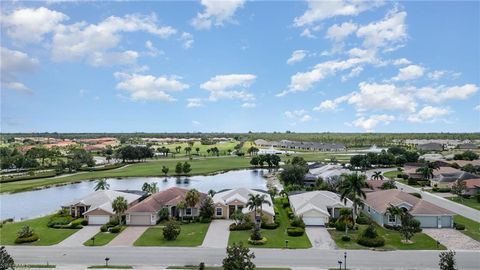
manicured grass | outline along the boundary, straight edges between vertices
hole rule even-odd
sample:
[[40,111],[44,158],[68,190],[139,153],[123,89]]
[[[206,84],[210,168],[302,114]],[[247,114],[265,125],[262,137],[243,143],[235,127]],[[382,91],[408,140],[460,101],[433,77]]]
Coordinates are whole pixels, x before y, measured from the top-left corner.
[[[192,266],[186,265],[188,266],[169,266],[165,269],[187,269],[185,270],[193,269],[197,269],[200,267],[196,266]],[[254,269],[259,270],[291,270],[291,268],[277,268],[261,267],[257,267]],[[224,268],[222,267],[211,267],[207,266],[206,265],[205,270],[221,270]]]
[[478,241],[480,241],[480,223],[459,215],[455,215],[454,218],[454,222],[465,225],[465,230],[459,231],[470,237]]
[[398,177],[396,176],[401,173],[402,172],[400,172],[397,170],[392,170],[394,171],[389,171],[382,174],[385,176],[385,177],[390,179],[393,180]]
[[122,227],[121,231],[119,233],[101,232],[97,233],[94,237],[95,237],[95,241],[93,241],[90,239],[83,243],[84,246],[93,246],[93,242],[95,245],[96,246],[103,246],[107,244],[111,241],[123,231],[126,227]]
[[180,234],[176,240],[170,241],[165,240],[163,236],[163,228],[160,226],[147,229],[143,235],[135,241],[134,246],[183,246],[192,247],[199,246],[202,244],[209,226],[209,223],[191,223],[189,224],[182,224]]
[[[386,229],[377,225],[375,225],[377,229],[378,235],[384,237],[385,241],[385,246],[376,249],[393,250],[437,250],[436,241],[427,235],[423,233],[416,233],[412,238],[413,244],[405,244],[401,242],[403,238],[400,232],[395,231]],[[359,234],[361,232],[368,226],[366,225],[359,225],[359,231],[354,231],[350,230],[348,234],[351,238],[351,240],[347,242],[342,241],[342,237],[344,234],[344,232],[337,231],[334,229],[329,229],[328,231],[339,248],[344,249],[370,249],[367,247],[357,244],[356,241]],[[438,249],[443,250],[446,248],[441,244]]]
[[133,267],[128,265],[111,265],[107,266],[103,265],[92,265],[94,266],[89,266],[88,269],[133,269]]
[[462,198],[456,197],[449,197],[446,199],[448,199],[457,203],[462,204],[468,207],[478,210],[480,210],[480,203],[474,197],[466,198],[460,199]]
[[47,216],[39,218],[18,222],[12,223],[8,223],[4,224],[2,228],[0,228],[0,245],[15,245],[14,242],[17,236],[17,233],[23,226],[28,225],[39,235],[39,240],[31,243],[25,243],[21,245],[27,245],[44,246],[53,245],[58,243],[65,239],[74,233],[78,231],[78,229],[57,229],[46,227],[49,221],[51,216]]
[[251,232],[250,230],[244,231],[231,231],[230,234],[228,243],[231,245],[235,243],[243,242],[244,246],[258,248],[285,248],[285,240],[288,240],[288,248],[309,248],[312,246],[306,234],[298,237],[292,237],[287,235],[286,230],[290,226],[290,222],[286,213],[285,209],[283,209],[280,202],[276,199],[275,204],[279,212],[279,216],[276,218],[280,220],[280,226],[276,229],[272,230],[262,229],[260,231],[262,236],[267,238],[268,242],[264,245],[250,245],[248,242]]

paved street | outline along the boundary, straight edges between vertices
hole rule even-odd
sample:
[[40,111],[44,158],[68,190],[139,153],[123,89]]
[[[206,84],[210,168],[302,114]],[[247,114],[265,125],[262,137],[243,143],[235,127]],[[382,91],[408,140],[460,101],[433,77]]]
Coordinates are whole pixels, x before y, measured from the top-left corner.
[[57,246],[70,247],[83,246],[83,243],[88,240],[100,231],[100,226],[90,225],[89,226],[85,226],[77,232],[73,234],[58,244],[57,245]]
[[[211,248],[152,247],[60,247],[8,246],[7,250],[14,258],[17,263],[47,263],[62,265],[85,265],[88,258],[88,265],[103,264],[105,257],[110,257],[110,264],[144,265],[156,265],[160,266],[175,265],[197,265],[202,261],[209,265],[220,265],[222,260],[225,256],[225,249]],[[383,252],[364,250],[348,250],[347,268],[365,269],[438,269],[438,251],[423,251],[419,250],[409,251],[397,251]],[[337,261],[343,258],[343,250],[297,249],[299,250],[265,249],[252,249],[256,255],[255,262],[258,266],[311,267],[325,268],[338,266]],[[480,251],[457,251],[456,257],[458,268],[464,270],[477,269],[480,264]]]
[[118,236],[114,238],[111,242],[106,245],[108,246],[133,246],[134,242],[150,227],[147,226],[129,226],[121,232]]
[[459,249],[468,250],[480,250],[480,242],[473,239],[454,229],[448,229],[423,229],[423,232],[438,241],[449,249],[453,249],[455,250]]
[[423,199],[438,206],[442,207],[453,212],[478,222],[480,222],[480,211],[474,209],[454,202],[448,200],[435,195],[428,192],[424,192],[419,189],[397,182],[396,183],[397,187],[402,190],[408,192],[417,192],[421,194]]
[[309,238],[313,248],[318,249],[333,249],[337,248],[333,240],[325,227],[319,227],[309,226],[307,227],[306,228],[306,233],[308,237]]
[[234,221],[230,220],[213,220],[210,224],[209,228],[203,242],[202,247],[221,248],[226,248],[228,244],[229,233],[229,225]]

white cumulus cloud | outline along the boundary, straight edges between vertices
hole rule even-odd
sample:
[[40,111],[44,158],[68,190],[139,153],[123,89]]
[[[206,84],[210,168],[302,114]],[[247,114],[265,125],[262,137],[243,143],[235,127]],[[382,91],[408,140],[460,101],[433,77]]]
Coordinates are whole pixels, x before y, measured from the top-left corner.
[[355,120],[351,123],[353,126],[361,128],[368,132],[372,132],[375,127],[380,124],[388,124],[392,121],[395,120],[395,116],[384,114],[380,114],[382,115],[372,115],[368,117],[361,117]]
[[421,99],[426,101],[438,103],[450,100],[465,100],[475,94],[478,90],[478,86],[474,84],[466,84],[462,86],[453,86],[447,87],[448,86],[431,87],[426,87],[415,89],[416,96]]
[[419,78],[423,76],[425,70],[422,66],[414,65],[410,65],[403,68],[400,68],[399,71],[398,75],[392,78],[393,80],[398,81],[402,81],[411,80]]
[[252,100],[254,99],[254,95],[246,91],[255,80],[256,76],[252,74],[229,74],[227,75],[218,75],[205,82],[200,85],[200,88],[205,90],[209,92],[209,100],[214,101],[222,99],[238,99],[246,101]]
[[302,109],[303,110],[285,111],[284,115],[289,119],[291,119],[295,121],[303,122],[307,122],[311,120],[312,118],[306,111]]
[[27,74],[33,71],[38,68],[39,64],[38,59],[30,57],[25,53],[20,51],[14,50],[9,49],[4,47],[0,47],[0,71],[1,75],[0,77],[2,89],[3,88],[14,90],[27,93],[31,93],[30,89],[22,83],[18,81],[18,76],[23,74]]
[[419,111],[415,114],[413,114],[408,117],[408,121],[413,122],[417,122],[434,121],[443,116],[450,114],[451,112],[449,109],[445,108],[429,106],[425,106]]
[[225,22],[229,22],[233,20],[233,17],[237,9],[241,8],[245,4],[246,0],[226,0],[222,1],[214,0],[201,0],[201,4],[205,7],[205,11],[196,14],[198,15],[191,21],[192,26],[199,30],[210,29],[212,25],[217,26],[222,26]]
[[295,50],[292,54],[290,58],[287,60],[287,64],[291,65],[295,63],[301,62],[307,55],[307,51],[305,50]]

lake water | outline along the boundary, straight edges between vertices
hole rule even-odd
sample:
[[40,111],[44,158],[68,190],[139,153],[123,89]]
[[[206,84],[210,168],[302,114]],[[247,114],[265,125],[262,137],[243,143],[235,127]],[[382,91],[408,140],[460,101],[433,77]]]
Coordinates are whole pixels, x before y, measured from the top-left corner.
[[[52,213],[60,209],[61,206],[85,196],[94,191],[95,181],[84,181],[79,183],[39,190],[8,194],[0,194],[0,219],[13,218],[17,220],[27,219],[41,216]],[[141,190],[143,183],[148,182],[148,183],[157,182],[160,191],[171,187],[194,188],[202,192],[207,192],[211,189],[218,191],[224,189],[244,187],[247,188],[266,189],[266,181],[262,176],[268,172],[267,170],[257,169],[259,170],[244,170],[230,171],[225,173],[207,176],[177,177],[141,177],[119,178],[107,178],[111,190]]]

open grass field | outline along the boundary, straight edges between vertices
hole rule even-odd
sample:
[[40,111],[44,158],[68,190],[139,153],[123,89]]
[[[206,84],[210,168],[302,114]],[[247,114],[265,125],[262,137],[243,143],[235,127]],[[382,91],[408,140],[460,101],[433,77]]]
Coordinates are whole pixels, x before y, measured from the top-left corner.
[[462,199],[458,197],[449,197],[446,199],[453,201],[457,203],[462,204],[468,207],[470,207],[477,210],[480,210],[480,203],[474,197],[468,198],[464,198]]
[[163,228],[160,226],[148,228],[145,232],[140,238],[135,241],[134,246],[177,246],[192,247],[199,246],[202,244],[210,224],[208,223],[191,223],[189,224],[182,224],[180,234],[176,240],[170,241],[165,240],[163,236]]
[[21,244],[24,245],[47,246],[56,244],[60,242],[68,237],[74,233],[78,231],[78,229],[57,229],[46,227],[49,221],[51,216],[47,216],[39,218],[24,221],[4,224],[2,228],[0,228],[0,245],[15,245],[14,242],[17,236],[17,233],[23,226],[28,225],[33,229],[35,233],[39,235],[39,240],[31,243]]
[[107,244],[120,234],[126,227],[124,225],[119,233],[101,232],[98,233],[94,236],[95,240],[93,241],[90,239],[83,243],[84,246],[103,246]]
[[285,209],[283,209],[280,203],[276,200],[275,204],[279,210],[279,214],[280,226],[276,229],[273,230],[261,229],[261,235],[269,240],[267,242],[265,245],[257,245],[257,246],[248,244],[248,238],[250,237],[251,231],[250,230],[244,231],[231,231],[230,234],[228,243],[231,245],[235,243],[243,242],[244,246],[250,247],[261,248],[285,248],[285,240],[288,240],[288,248],[308,248],[312,247],[311,243],[306,234],[298,237],[292,237],[287,235],[286,230],[290,226],[290,222],[286,213]]
[[[416,233],[412,238],[413,243],[409,244],[405,244],[401,242],[403,236],[398,232],[393,230],[389,230],[379,226],[375,225],[377,229],[377,233],[385,239],[385,244],[383,247],[379,247],[378,249],[391,250],[443,250],[447,249],[442,245],[437,248],[436,241],[427,235],[423,233]],[[358,225],[359,227],[359,231],[351,231],[348,233],[351,238],[351,240],[347,242],[342,241],[343,231],[329,230],[328,231],[339,248],[346,249],[369,249],[371,248],[357,244],[356,241],[360,231],[361,233],[368,225]]]
[[454,218],[454,222],[459,223],[465,225],[465,230],[461,231],[459,231],[470,237],[478,241],[480,241],[480,223],[476,222],[465,217],[459,215],[455,215]]

